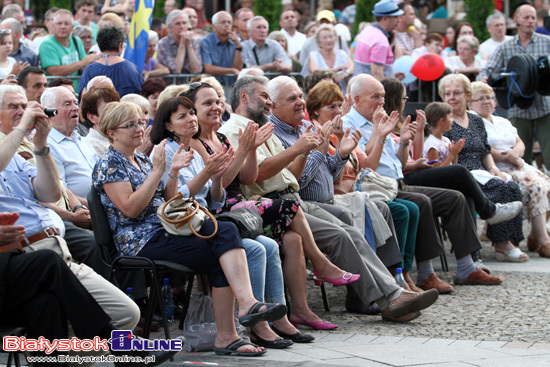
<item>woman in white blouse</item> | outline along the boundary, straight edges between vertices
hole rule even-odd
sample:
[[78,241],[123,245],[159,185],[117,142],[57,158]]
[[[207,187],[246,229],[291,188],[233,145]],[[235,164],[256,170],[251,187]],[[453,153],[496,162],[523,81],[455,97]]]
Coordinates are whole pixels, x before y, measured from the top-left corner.
[[479,50],[479,40],[474,36],[465,35],[459,38],[457,42],[457,56],[453,56],[449,57],[448,62],[446,66],[450,68],[451,72],[455,72],[465,74],[472,81],[476,79],[481,70],[485,65],[487,61],[475,57]]
[[513,179],[522,189],[524,209],[531,223],[531,231],[528,237],[527,245],[530,251],[537,251],[541,257],[550,257],[550,237],[545,226],[548,211],[550,211],[550,178],[537,169],[523,161],[522,157],[526,146],[519,137],[516,129],[507,119],[492,115],[495,108],[495,94],[491,87],[481,82],[473,82],[472,87],[472,98],[469,106],[483,118],[488,138],[488,142],[491,146],[491,153],[499,170],[509,173]]

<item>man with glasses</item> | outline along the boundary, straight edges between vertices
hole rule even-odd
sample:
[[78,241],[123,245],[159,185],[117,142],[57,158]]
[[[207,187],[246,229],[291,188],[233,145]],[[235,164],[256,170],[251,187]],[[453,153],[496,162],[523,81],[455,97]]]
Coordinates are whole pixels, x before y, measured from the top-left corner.
[[[225,11],[220,11],[213,15],[212,20],[214,27],[214,31],[205,36],[200,42],[201,48],[201,55],[205,73],[217,76],[217,80],[223,83],[227,80],[223,76],[227,74],[231,74],[238,75],[243,66],[242,53],[242,48],[241,44],[232,28],[233,23],[231,14]],[[228,78],[229,83],[234,82],[235,78]]]
[[[65,76],[77,76],[79,71],[100,58],[100,54],[92,54],[86,55],[84,47],[79,37],[71,37],[71,33],[74,27],[74,21],[72,13],[68,10],[64,9],[60,9],[53,17],[54,33],[50,36],[40,45],[39,54],[42,68],[46,71],[48,75]],[[78,90],[78,80],[74,81],[75,90]]]

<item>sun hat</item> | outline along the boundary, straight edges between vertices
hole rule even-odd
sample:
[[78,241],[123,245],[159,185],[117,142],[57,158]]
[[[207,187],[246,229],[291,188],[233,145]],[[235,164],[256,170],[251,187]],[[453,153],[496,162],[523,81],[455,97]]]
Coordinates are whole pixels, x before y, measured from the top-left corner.
[[380,17],[387,16],[398,16],[404,14],[404,11],[398,8],[398,6],[391,0],[382,0],[375,4],[374,9],[372,12],[374,16]]

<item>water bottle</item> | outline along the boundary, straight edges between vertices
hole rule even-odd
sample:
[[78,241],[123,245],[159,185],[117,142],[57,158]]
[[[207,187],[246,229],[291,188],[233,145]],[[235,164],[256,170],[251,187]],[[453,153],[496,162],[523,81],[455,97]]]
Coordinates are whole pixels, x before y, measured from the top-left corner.
[[165,304],[165,310],[167,321],[171,323],[174,319],[174,311],[175,307],[174,305],[172,293],[172,289],[169,283],[169,278],[164,278],[164,284],[162,288],[162,293]]
[[356,191],[361,192],[361,181],[359,178],[356,182]]
[[126,294],[131,300],[135,302],[135,298],[133,294],[133,289],[132,287],[128,287],[127,289],[126,287]]
[[394,277],[397,284],[402,288],[404,287],[404,283],[405,283],[402,273],[402,269],[400,268],[396,268],[396,273]]

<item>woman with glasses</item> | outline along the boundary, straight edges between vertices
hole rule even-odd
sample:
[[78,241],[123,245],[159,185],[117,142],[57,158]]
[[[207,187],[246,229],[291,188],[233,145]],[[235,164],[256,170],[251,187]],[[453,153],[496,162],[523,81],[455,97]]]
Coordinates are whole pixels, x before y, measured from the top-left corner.
[[[449,140],[456,142],[463,138],[465,139],[464,147],[458,155],[458,164],[467,168],[475,178],[484,194],[492,201],[498,203],[509,203],[513,201],[521,201],[522,195],[519,186],[514,182],[497,167],[491,153],[491,148],[487,141],[487,135],[483,121],[480,116],[468,112],[467,108],[472,96],[471,82],[464,74],[450,74],[441,79],[439,83],[439,94],[442,99],[451,106],[453,122],[452,129],[444,134]],[[509,220],[496,224],[488,222],[486,235],[494,243],[496,259],[500,261],[523,262],[530,258],[516,246],[524,238],[522,228],[522,215],[520,213]]]
[[[274,321],[284,316],[287,310],[285,305],[259,303],[254,297],[251,289],[246,257],[236,225],[228,222],[219,222],[217,234],[208,240],[193,236],[176,236],[165,231],[156,213],[158,208],[177,193],[180,170],[193,164],[193,151],[184,151],[181,144],[172,156],[169,169],[166,162],[166,139],[159,143],[153,154],[152,161],[143,154],[136,152],[136,148],[142,145],[146,121],[141,118],[141,109],[133,103],[114,102],[105,107],[100,120],[100,130],[111,142],[110,150],[98,160],[93,172],[93,183],[101,198],[119,253],[123,255],[146,257],[155,260],[166,260],[184,265],[197,272],[208,274],[212,287],[213,308],[218,328],[213,350],[218,354],[236,354],[244,356],[257,356],[265,353],[264,349],[240,339],[236,332],[234,322],[234,302],[236,296],[239,307],[239,322],[248,327],[262,321]],[[223,152],[208,165],[209,173],[219,179],[230,160],[230,154]],[[206,220],[198,233],[206,237],[215,231],[213,221]],[[213,200],[219,200],[221,192],[212,193]],[[168,169],[167,179],[162,179]]]
[[517,130],[507,119],[493,115],[496,103],[494,91],[485,83],[475,81],[472,85],[472,99],[469,105],[475,113],[482,117],[487,135],[487,140],[491,148],[491,154],[499,170],[510,174],[512,178],[522,189],[524,209],[524,218],[528,218],[531,223],[531,231],[528,236],[527,243],[529,251],[537,251],[541,257],[550,258],[550,238],[546,226],[547,216],[550,209],[550,178],[534,167],[526,163],[522,158],[525,149],[525,145],[517,134]]
[[[318,278],[336,285],[350,284],[360,278],[358,275],[348,273],[334,265],[321,253],[316,244],[299,202],[290,199],[249,201],[241,191],[240,184],[250,184],[256,181],[257,171],[256,148],[265,142],[271,135],[274,126],[269,122],[259,128],[252,121],[241,135],[238,147],[235,152],[235,158],[223,177],[223,185],[226,189],[227,195],[224,210],[245,206],[260,213],[264,222],[264,233],[277,241],[284,260],[283,265],[283,273],[292,301],[292,311],[289,318],[292,323],[306,325],[315,329],[330,330],[339,326],[322,320],[310,310],[307,303],[306,286],[306,257],[312,262],[315,274]],[[212,87],[205,83],[192,83],[189,89],[184,95],[190,99],[196,107],[199,127],[190,144],[206,161],[211,156],[233,148],[225,135],[215,132],[214,128],[220,119],[222,108],[221,99]],[[275,330],[281,336],[300,342],[302,338],[296,328],[284,318],[272,324]],[[264,333],[260,337],[269,341],[277,336],[271,330],[253,330]],[[270,109],[271,103],[263,105],[259,99],[255,105],[259,107],[260,114],[265,114],[265,108]],[[283,297],[282,277],[279,282],[280,288],[271,296]],[[254,139],[254,130],[258,136]],[[278,276],[275,272],[271,276]],[[259,298],[262,294],[256,294]]]

